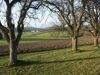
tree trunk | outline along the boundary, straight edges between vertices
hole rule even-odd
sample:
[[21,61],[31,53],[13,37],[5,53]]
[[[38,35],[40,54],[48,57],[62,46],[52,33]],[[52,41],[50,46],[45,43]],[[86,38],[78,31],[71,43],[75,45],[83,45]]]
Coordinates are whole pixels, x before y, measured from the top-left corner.
[[98,37],[94,37],[94,46],[98,47]]
[[72,50],[75,50],[77,53],[78,49],[78,44],[77,46],[78,42],[78,38],[76,37],[72,37]]
[[0,31],[0,40],[3,39],[2,33]]
[[9,66],[13,66],[17,64],[17,47],[15,42],[11,41],[9,44],[9,51],[10,49],[9,58]]

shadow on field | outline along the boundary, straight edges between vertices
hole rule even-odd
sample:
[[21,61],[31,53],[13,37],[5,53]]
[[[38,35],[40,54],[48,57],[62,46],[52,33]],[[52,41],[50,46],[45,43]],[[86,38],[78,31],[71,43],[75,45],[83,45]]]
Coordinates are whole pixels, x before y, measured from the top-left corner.
[[18,60],[18,66],[25,66],[37,64],[47,64],[58,63],[71,62],[81,61],[93,59],[100,59],[100,57],[92,57],[88,58],[83,58],[75,59],[67,60],[55,61],[48,61],[50,62],[46,61],[48,62],[36,61],[30,61]]
[[92,49],[79,49],[79,52],[91,52],[91,51],[95,52],[99,50],[100,48],[100,46],[96,47],[95,46],[95,50],[94,48]]
[[68,60],[56,61],[44,62],[40,62],[43,63],[57,63],[70,62],[80,61],[83,60],[81,61],[85,60],[96,59],[100,59],[100,57],[92,57],[90,58],[84,58],[74,59]]
[[79,52],[92,52],[90,51],[96,52],[98,50],[79,50]]
[[36,64],[41,64],[41,62],[39,61],[28,61],[22,60],[18,60],[17,66],[24,66]]

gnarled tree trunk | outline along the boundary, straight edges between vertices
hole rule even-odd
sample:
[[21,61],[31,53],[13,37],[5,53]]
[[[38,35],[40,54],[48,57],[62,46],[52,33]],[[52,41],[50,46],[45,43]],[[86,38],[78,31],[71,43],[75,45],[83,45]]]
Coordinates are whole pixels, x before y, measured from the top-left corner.
[[78,49],[78,38],[76,37],[72,37],[72,50],[75,50],[77,53]]
[[9,56],[9,66],[16,65],[17,63],[17,47],[15,41],[13,41],[11,40],[9,44],[9,51],[10,49],[9,53],[10,51]]
[[98,47],[98,37],[96,36],[92,37],[94,38],[94,46]]
[[1,32],[0,33],[0,40],[3,39],[3,36]]

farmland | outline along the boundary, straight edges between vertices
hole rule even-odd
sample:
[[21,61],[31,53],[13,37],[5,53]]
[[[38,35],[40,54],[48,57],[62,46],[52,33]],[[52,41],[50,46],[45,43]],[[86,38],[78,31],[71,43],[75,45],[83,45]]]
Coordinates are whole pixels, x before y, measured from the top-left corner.
[[[67,32],[58,32],[60,33],[56,32],[55,31],[55,36],[53,35],[52,37],[53,32],[44,32],[46,33],[42,32],[35,33],[29,32],[24,32],[22,38],[22,39],[19,46],[18,51],[18,53],[26,53],[35,52],[46,51],[51,50],[62,49],[71,47],[71,40],[69,36],[68,37]],[[90,37],[92,36],[82,36],[84,37],[80,37],[79,40],[78,45],[92,45],[93,43],[93,38]],[[9,52],[7,42],[6,44],[6,40],[1,40],[0,43],[1,41],[0,50],[0,56],[3,55],[8,55]],[[65,37],[64,35],[66,34],[67,36]],[[100,38],[99,41],[100,43]],[[60,35],[61,34],[63,35]]]

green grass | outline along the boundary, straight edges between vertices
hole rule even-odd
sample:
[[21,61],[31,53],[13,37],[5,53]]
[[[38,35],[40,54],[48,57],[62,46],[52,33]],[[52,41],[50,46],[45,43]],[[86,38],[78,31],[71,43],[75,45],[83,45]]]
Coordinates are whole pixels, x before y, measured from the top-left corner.
[[7,43],[7,41],[5,40],[0,40],[0,45],[6,45]]
[[100,48],[96,48],[92,46],[83,46],[79,48],[80,50],[80,52],[76,53],[69,48],[67,49],[63,49],[51,51],[38,52],[34,53],[19,54],[18,57],[19,60],[23,60],[19,62],[19,66],[13,67],[7,67],[4,65],[8,63],[8,59],[7,55],[6,57],[0,57],[0,75],[100,75]]
[[22,37],[30,37],[41,38],[45,38],[43,37],[48,38],[64,38],[69,37],[66,31],[58,31],[60,32],[56,31],[53,31],[49,32],[24,32]]
[[[23,34],[20,42],[21,44],[26,43],[36,42],[41,41],[48,41],[53,40],[66,39],[70,37],[67,35],[67,32],[59,32],[55,31],[57,32],[23,32]],[[0,45],[7,45],[7,44],[6,40],[0,40]],[[16,32],[16,34],[17,34],[17,33]]]
[[[34,42],[29,40],[25,41],[27,40],[22,40],[21,39],[20,44],[29,43]],[[5,40],[0,40],[0,45],[8,45],[7,41]]]
[[68,32],[62,31],[64,32],[59,31],[61,32],[54,31],[56,32],[24,32],[22,36],[22,40],[27,41],[47,41],[52,40],[65,39],[69,38],[68,34],[66,33]]

